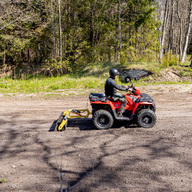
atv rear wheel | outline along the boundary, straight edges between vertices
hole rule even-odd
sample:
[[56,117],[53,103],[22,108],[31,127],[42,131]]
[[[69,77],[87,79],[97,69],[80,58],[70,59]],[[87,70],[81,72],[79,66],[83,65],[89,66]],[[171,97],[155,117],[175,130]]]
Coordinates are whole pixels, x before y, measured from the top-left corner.
[[99,110],[95,112],[93,116],[93,122],[94,126],[98,129],[106,129],[110,128],[113,124],[113,120],[114,121],[112,116],[111,113],[105,110]]
[[154,112],[155,111],[153,111],[149,109],[144,109],[142,110],[138,113],[137,120],[138,125],[145,128],[152,128],[156,123],[156,116]]

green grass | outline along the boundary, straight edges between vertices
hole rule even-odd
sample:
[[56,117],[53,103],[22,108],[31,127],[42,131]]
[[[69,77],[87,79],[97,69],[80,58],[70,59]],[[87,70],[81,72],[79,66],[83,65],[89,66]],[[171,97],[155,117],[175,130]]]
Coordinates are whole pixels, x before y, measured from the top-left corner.
[[[9,96],[11,92],[12,95],[19,93],[25,94],[29,94],[33,93],[38,94],[44,93],[44,96],[51,97],[55,95],[62,96],[65,91],[69,95],[74,95],[76,91],[80,95],[87,94],[91,90],[95,90],[104,91],[104,84],[109,75],[108,72],[110,68],[114,67],[119,68],[117,69],[124,67],[119,64],[99,63],[98,65],[94,65],[93,67],[89,66],[79,73],[74,75],[68,75],[56,77],[33,77],[22,79],[0,78],[0,93]],[[125,68],[139,68],[145,69],[150,71],[158,76],[163,68],[159,64],[155,63],[148,63],[129,63]],[[151,81],[148,77],[145,79],[141,79],[138,81],[133,81],[135,86],[144,86],[150,84],[184,84],[191,84],[191,81],[179,82],[159,82]],[[180,75],[184,76],[192,77],[192,71],[189,67],[185,68],[184,66],[175,66],[176,69],[181,71]],[[121,82],[117,78],[117,84],[126,85]]]
[[7,182],[6,178],[2,178],[0,181],[1,184],[2,182],[2,184]]
[[[82,95],[84,91],[82,90],[87,90],[91,89],[102,90],[104,89],[104,84],[106,80],[107,77],[93,77],[95,76],[87,77],[81,77],[77,78],[69,76],[64,76],[62,77],[54,77],[44,78],[40,79],[34,78],[27,80],[20,80],[4,79],[0,78],[0,93],[8,94],[9,93],[21,93],[25,94],[36,93],[41,93],[43,92],[48,95],[54,95],[54,92],[58,94],[59,94],[64,91],[68,91],[72,90],[81,92],[81,96]],[[133,81],[134,86],[144,86],[150,84],[179,84],[183,84],[183,83],[187,84],[192,83],[187,81],[185,82],[151,82],[153,83],[146,82],[141,79],[141,80],[137,81]],[[123,83],[118,79],[117,78],[117,83],[122,85],[126,85]]]
[[39,78],[33,78],[26,80],[17,80],[0,78],[0,92],[3,93],[22,93],[27,94],[31,93],[52,92],[57,91],[55,90],[72,89],[78,89],[76,90],[83,89],[99,89],[103,87],[104,86],[105,78],[96,77],[92,76],[86,77],[80,77],[65,76],[61,77],[52,77],[37,79]]

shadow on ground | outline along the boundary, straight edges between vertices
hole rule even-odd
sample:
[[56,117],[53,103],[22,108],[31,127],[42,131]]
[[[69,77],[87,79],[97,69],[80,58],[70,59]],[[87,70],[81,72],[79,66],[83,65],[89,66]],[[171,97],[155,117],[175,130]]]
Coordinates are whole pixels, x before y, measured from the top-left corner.
[[[74,118],[72,119],[68,119],[68,122],[67,127],[70,128],[77,128],[82,131],[96,130],[96,128],[94,126],[91,118]],[[138,125],[130,122],[131,123],[124,122],[120,122],[121,121],[117,122],[114,122],[113,126],[109,129],[117,128],[115,129],[123,127],[128,128],[139,128]],[[57,120],[54,120],[49,130],[49,132],[54,131],[56,131],[56,126]]]

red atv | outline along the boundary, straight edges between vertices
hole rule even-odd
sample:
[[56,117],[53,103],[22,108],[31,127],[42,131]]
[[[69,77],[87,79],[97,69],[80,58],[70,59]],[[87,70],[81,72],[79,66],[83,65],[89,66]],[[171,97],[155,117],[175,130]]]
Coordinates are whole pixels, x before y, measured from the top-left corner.
[[155,113],[156,107],[155,103],[151,96],[148,95],[144,93],[140,93],[139,89],[138,89],[132,85],[134,84],[132,84],[129,89],[129,93],[125,94],[125,97],[127,101],[125,108],[126,109],[124,113],[123,112],[123,117],[118,117],[117,113],[120,107],[121,103],[120,101],[115,101],[111,98],[107,98],[104,94],[92,93],[89,95],[90,103],[92,107],[92,114],[93,122],[96,128],[101,129],[105,129],[109,128],[113,125],[114,121],[114,120],[121,121],[127,121],[131,122],[132,121],[140,126],[145,128],[149,128],[153,127],[156,123],[156,117]]

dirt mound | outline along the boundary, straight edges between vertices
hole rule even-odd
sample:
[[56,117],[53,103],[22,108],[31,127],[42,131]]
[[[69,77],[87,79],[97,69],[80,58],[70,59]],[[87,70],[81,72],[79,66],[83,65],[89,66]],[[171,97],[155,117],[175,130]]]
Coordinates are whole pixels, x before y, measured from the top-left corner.
[[180,81],[182,77],[180,76],[178,72],[172,69],[164,69],[161,73],[162,82],[163,81]]
[[170,68],[167,68],[163,70],[158,74],[155,74],[151,76],[146,78],[146,79],[151,81],[152,82],[177,82],[192,81],[192,71],[188,71],[184,69],[182,70],[178,70]]

